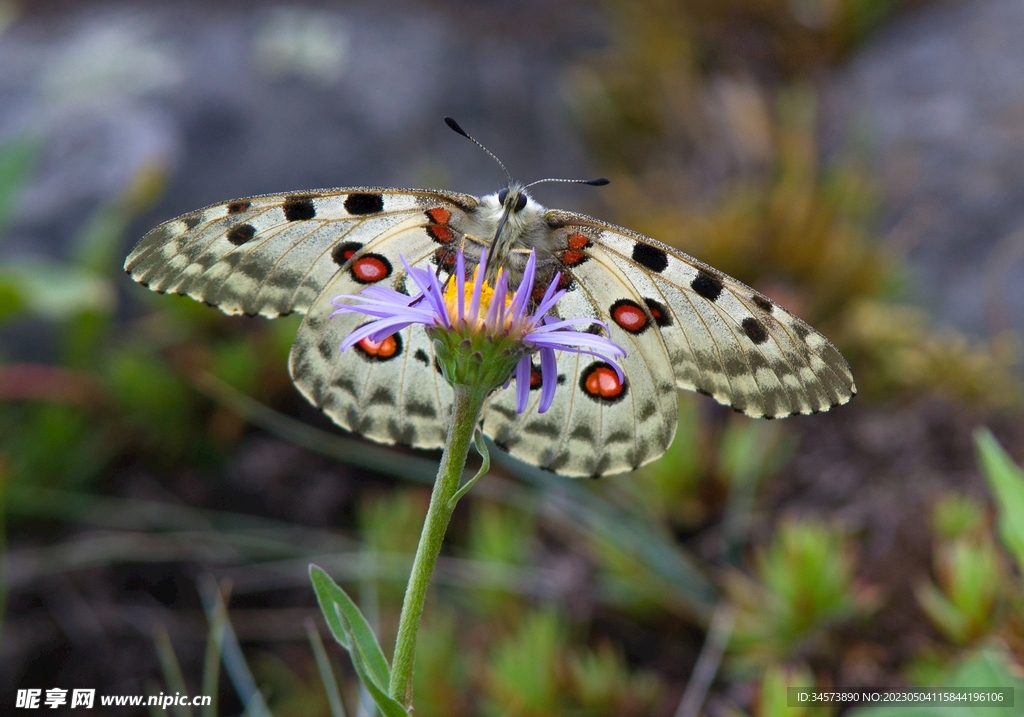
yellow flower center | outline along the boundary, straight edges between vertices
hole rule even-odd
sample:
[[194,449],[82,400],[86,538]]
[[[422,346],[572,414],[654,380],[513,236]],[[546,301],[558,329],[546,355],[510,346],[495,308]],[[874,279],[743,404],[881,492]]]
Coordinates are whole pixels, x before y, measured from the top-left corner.
[[[484,325],[484,320],[494,299],[495,291],[486,281],[482,282],[478,315],[474,317],[468,316],[474,288],[474,284],[479,272],[479,265],[474,272],[474,279],[466,282],[461,286],[454,280],[448,282],[444,289],[443,297],[450,321],[454,324],[458,322],[458,303],[461,291],[464,309],[464,320],[476,330],[481,330]],[[511,303],[511,298],[506,292],[505,301],[506,310]],[[511,322],[506,314],[505,327]],[[504,269],[500,269],[498,273],[498,279]]]

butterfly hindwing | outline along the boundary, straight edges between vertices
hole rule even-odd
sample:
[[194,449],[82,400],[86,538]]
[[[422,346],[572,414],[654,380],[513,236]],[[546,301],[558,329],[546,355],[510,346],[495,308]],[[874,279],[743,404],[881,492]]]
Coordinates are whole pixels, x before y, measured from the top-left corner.
[[[554,243],[568,248],[561,252],[561,261],[574,278],[593,261],[610,270],[616,266],[629,280],[662,337],[679,387],[698,391],[751,416],[771,418],[819,412],[847,402],[856,392],[850,367],[836,348],[821,334],[753,289],[676,249],[629,230],[569,212],[550,210],[545,216],[563,237]],[[585,234],[593,242],[577,253],[572,250],[572,235]],[[634,315],[626,310],[620,318],[628,320]]]
[[[350,188],[258,196],[214,205],[166,222],[145,235],[128,257],[124,266],[132,278],[157,292],[182,294],[215,306],[230,314],[260,314],[270,317],[306,310],[348,259],[354,244],[363,244],[404,227],[417,228],[424,234],[433,225],[444,226],[450,218],[476,206],[477,198],[467,195],[438,191]],[[432,208],[441,212],[436,216],[447,221],[438,222],[426,213]]]
[[[356,294],[369,285],[384,285],[406,294],[418,291],[401,264],[400,253],[411,266],[436,268],[433,264],[442,248],[424,226],[410,228],[402,224],[353,251],[347,263],[309,308],[298,331],[289,359],[290,374],[300,393],[342,427],[381,443],[395,443],[421,448],[443,447],[453,392],[437,369],[433,347],[422,326],[411,326],[376,345],[367,340],[340,353],[339,345],[354,329],[368,321],[368,316],[356,313],[344,313],[331,317],[336,308],[332,301],[335,296]],[[452,229],[450,241],[457,241],[458,232]]]
[[[522,460],[563,475],[594,476],[631,470],[664,454],[675,433],[678,407],[674,378],[664,343],[658,332],[631,325],[628,331],[608,318],[612,307],[640,306],[641,298],[616,266],[582,262],[573,269],[572,281],[557,307],[559,315],[566,318],[596,317],[608,325],[611,339],[627,352],[621,363],[626,383],[620,384],[612,368],[597,357],[562,351],[558,357],[558,385],[552,405],[543,415],[536,412],[540,391],[535,389],[531,402],[524,414],[515,414],[515,391],[497,393],[485,414],[484,430],[502,448]],[[581,324],[575,328],[585,331],[591,325]]]

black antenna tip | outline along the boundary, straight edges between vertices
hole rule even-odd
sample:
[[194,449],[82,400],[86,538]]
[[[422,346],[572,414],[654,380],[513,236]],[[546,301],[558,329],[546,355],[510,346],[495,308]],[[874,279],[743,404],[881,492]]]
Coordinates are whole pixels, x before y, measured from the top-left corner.
[[610,180],[604,176],[597,178],[585,181],[584,183],[591,186],[604,186],[609,184]]
[[447,116],[443,118],[445,122],[453,131],[465,137],[470,138],[469,136],[453,118]]

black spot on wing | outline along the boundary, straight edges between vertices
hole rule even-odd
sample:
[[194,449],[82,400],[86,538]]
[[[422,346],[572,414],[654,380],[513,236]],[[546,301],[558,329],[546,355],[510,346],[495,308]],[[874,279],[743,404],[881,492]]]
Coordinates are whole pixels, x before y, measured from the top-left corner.
[[397,405],[396,396],[394,392],[387,387],[382,386],[378,386],[370,396],[367,402],[368,405],[387,405],[392,406]]
[[[357,387],[354,381],[350,377],[344,376],[340,376],[334,381],[333,385],[342,391],[348,394],[354,398],[359,398]],[[350,425],[355,425],[354,423]]]
[[574,427],[570,435],[571,438],[580,440],[592,444],[596,442],[596,438],[593,429],[586,423],[580,423]]
[[407,402],[405,406],[406,413],[413,416],[418,416],[428,418],[437,418],[437,413],[435,407],[429,403]]
[[349,214],[356,215],[364,215],[378,213],[382,211],[384,206],[383,195],[378,193],[355,193],[349,195],[344,202],[344,207]]
[[492,403],[488,408],[488,410],[493,411],[510,421],[516,419],[518,414],[515,409],[507,407],[497,403]]
[[665,270],[668,265],[668,257],[665,251],[658,248],[641,242],[634,243],[632,255],[633,260],[651,270],[659,273]]
[[414,358],[419,361],[425,366],[429,366],[429,358],[426,352],[422,348],[418,348],[414,354]]
[[772,313],[775,305],[768,299],[759,295],[753,295],[751,298],[754,303],[760,308],[768,313]]
[[691,283],[691,287],[697,294],[710,301],[715,302],[720,295],[723,289],[723,282],[718,278],[705,271],[701,270]]
[[525,433],[553,439],[557,438],[560,433],[560,427],[557,423],[551,422],[531,422],[526,423],[522,430]]
[[340,266],[344,265],[356,252],[364,246],[363,243],[351,241],[349,242],[344,242],[334,247],[331,252],[331,256],[334,262]]
[[249,241],[255,236],[256,230],[252,225],[247,223],[233,227],[227,232],[226,237],[229,242],[237,246],[244,244]]
[[671,315],[665,305],[653,299],[645,298],[644,300],[655,321],[656,325],[660,327],[670,326],[672,323]]
[[414,443],[415,435],[415,428],[410,424],[402,426],[394,419],[389,419],[387,426],[387,431],[389,436],[396,444],[404,446],[410,446]]
[[744,331],[750,340],[754,343],[759,345],[765,343],[768,339],[768,334],[764,325],[758,320],[752,317],[748,317],[743,320],[741,324]]
[[201,223],[203,218],[201,214],[197,213],[184,217],[183,221],[188,230],[192,230]]
[[307,220],[315,218],[316,212],[312,198],[308,196],[303,196],[299,195],[286,198],[283,208],[285,218],[289,221],[294,221]]
[[251,205],[251,202],[245,201],[235,201],[237,202],[232,202],[227,205],[227,211],[229,215],[237,214],[245,211],[249,209]]

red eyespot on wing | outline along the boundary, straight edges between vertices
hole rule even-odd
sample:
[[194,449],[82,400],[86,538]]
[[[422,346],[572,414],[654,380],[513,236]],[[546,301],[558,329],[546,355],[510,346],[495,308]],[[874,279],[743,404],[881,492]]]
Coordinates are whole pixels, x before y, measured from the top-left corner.
[[344,264],[353,257],[356,252],[364,246],[359,242],[345,242],[334,247],[331,254],[333,259],[339,266]]
[[434,263],[446,270],[452,271],[456,267],[457,259],[456,251],[450,248],[439,248],[434,253],[433,257]]
[[445,207],[436,207],[426,211],[429,221],[435,224],[447,224],[450,219],[450,213]]
[[453,233],[449,226],[441,224],[433,224],[427,226],[426,230],[429,236],[438,243],[446,244],[452,241],[453,237]]
[[395,333],[377,342],[373,341],[368,337],[363,339],[355,344],[355,347],[369,359],[377,361],[385,361],[395,357],[401,352],[401,343],[399,338]]
[[604,362],[594,362],[581,374],[580,387],[587,396],[595,400],[608,403],[612,403],[622,399],[626,394],[626,384],[620,380],[614,369],[608,364]]
[[355,261],[350,268],[350,272],[354,280],[360,283],[367,284],[376,283],[388,277],[392,271],[392,267],[389,261],[384,257],[378,254],[366,254]]
[[531,391],[540,388],[542,384],[542,375],[539,369],[535,366],[531,366],[530,380],[529,381]]
[[634,301],[627,299],[620,299],[613,304],[610,309],[610,313],[615,323],[625,330],[631,333],[638,334],[644,331],[648,325],[648,318],[642,307]]
[[588,257],[584,251],[580,250],[567,250],[561,253],[561,259],[564,264],[571,267],[577,266],[585,261]]
[[591,246],[591,240],[585,235],[579,233],[571,234],[568,239],[567,245],[570,250],[579,250]]

